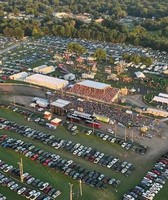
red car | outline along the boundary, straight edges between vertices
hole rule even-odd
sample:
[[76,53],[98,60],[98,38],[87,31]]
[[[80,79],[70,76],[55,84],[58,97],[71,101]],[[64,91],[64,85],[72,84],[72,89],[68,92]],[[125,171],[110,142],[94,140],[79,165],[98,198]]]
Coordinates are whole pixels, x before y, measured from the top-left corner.
[[51,160],[52,159],[48,159],[42,164],[45,166],[49,165],[48,164]]
[[33,160],[33,161],[37,159],[39,155],[37,154],[36,154],[32,156],[31,160]]
[[0,141],[2,141],[9,136],[7,135],[3,135],[1,136],[0,137]]
[[156,170],[152,170],[152,172],[158,175],[162,174],[160,172]]
[[148,178],[151,180],[155,179],[151,176],[149,175],[148,175],[144,176]]
[[162,162],[163,164],[168,165],[168,161],[164,159],[160,159],[162,160],[158,160],[158,162]]

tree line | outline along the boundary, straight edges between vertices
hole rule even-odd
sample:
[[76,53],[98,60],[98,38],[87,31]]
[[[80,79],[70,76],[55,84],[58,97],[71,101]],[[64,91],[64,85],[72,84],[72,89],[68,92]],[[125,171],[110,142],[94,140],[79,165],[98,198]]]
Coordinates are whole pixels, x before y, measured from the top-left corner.
[[[15,37],[19,39],[23,38],[25,36],[39,37],[45,35],[50,35],[67,37],[89,39],[99,41],[104,41],[112,43],[127,43],[135,45],[140,45],[146,47],[150,47],[154,49],[158,49],[164,51],[168,51],[168,23],[166,11],[168,11],[168,2],[164,0],[156,1],[158,0],[146,0],[142,1],[136,0],[97,0],[93,1],[89,0],[88,1],[84,0],[44,0],[40,1],[34,0],[17,0],[17,5],[15,0],[10,0],[6,3],[1,3],[0,8],[0,33],[8,37]],[[77,13],[82,13],[86,12],[92,15],[92,19],[91,23],[85,23],[76,19],[57,19],[53,17],[53,11],[63,11]],[[146,20],[141,23],[136,25],[132,29],[128,29],[128,27],[120,23],[118,19],[127,15],[134,15],[136,10],[137,16],[158,17],[156,20],[150,19]],[[28,20],[10,19],[3,17],[5,12],[13,12],[15,16],[18,16],[20,12],[24,12],[27,14],[33,14],[34,18]],[[101,16],[105,17],[102,23],[96,23],[94,19]],[[142,10],[147,14],[141,14]],[[151,31],[156,31],[154,35]],[[149,9],[146,11],[143,9]],[[151,11],[151,14],[147,13]]]

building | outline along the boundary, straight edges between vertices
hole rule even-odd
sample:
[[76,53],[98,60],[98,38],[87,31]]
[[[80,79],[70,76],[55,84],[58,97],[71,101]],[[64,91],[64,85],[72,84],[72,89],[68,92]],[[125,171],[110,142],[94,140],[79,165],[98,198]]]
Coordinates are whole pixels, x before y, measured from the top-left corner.
[[53,118],[55,119],[51,120],[51,124],[55,126],[61,125],[60,124],[62,120],[58,118]]
[[89,80],[85,80],[85,81],[80,82],[76,84],[71,88],[70,88],[68,92],[73,94],[76,95],[84,97],[88,99],[90,99],[103,102],[110,103],[115,102],[113,101],[118,101],[119,93],[120,93],[120,89],[119,88],[115,88],[111,87],[111,85],[99,82]]
[[55,90],[59,90],[67,86],[68,85],[68,81],[61,79],[48,76],[39,74],[33,74],[33,75],[26,77],[24,81],[30,83],[30,84],[34,84],[40,86],[41,86]]
[[14,74],[10,76],[10,79],[15,80],[24,80],[29,74],[26,72],[19,72],[21,73]]
[[[158,103],[167,104],[168,106],[168,97],[166,97],[166,94],[160,93],[159,92],[159,96],[156,96],[151,100]],[[161,94],[162,96],[160,96]],[[163,96],[163,95],[164,95],[165,96]],[[168,95],[167,94],[167,96],[168,96]]]
[[146,108],[148,109],[144,112],[150,114],[151,114],[158,117],[168,117],[168,112],[163,110],[156,109],[152,108]]
[[33,72],[35,72],[43,74],[47,74],[51,73],[55,71],[55,67],[53,66],[42,65],[34,68],[33,67]]
[[57,100],[51,103],[50,106],[52,113],[55,113],[61,116],[65,114],[67,111],[67,105],[68,107],[71,103],[72,102],[61,99],[57,99]]
[[82,76],[83,79],[94,79],[95,75],[96,75],[96,73],[92,73],[86,74],[88,73],[83,73]]
[[51,112],[45,111],[44,114],[44,119],[51,120],[52,114]]

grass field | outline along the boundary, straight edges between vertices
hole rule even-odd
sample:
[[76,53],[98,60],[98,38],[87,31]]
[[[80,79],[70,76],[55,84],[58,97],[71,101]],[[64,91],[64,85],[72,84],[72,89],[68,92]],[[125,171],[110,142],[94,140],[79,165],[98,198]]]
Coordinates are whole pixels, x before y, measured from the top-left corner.
[[[0,116],[24,125],[27,125],[35,129],[41,130],[46,133],[51,133],[63,139],[67,139],[76,142],[81,143],[82,145],[94,147],[100,151],[110,155],[111,154],[121,158],[121,160],[127,160],[131,162],[135,165],[135,170],[130,177],[126,178],[121,174],[114,172],[106,168],[92,163],[75,156],[68,152],[62,149],[55,150],[54,148],[48,146],[41,143],[8,131],[0,130],[0,134],[7,134],[12,137],[24,140],[26,142],[30,142],[39,147],[46,150],[46,151],[58,154],[64,158],[71,159],[85,167],[85,168],[95,170],[104,173],[104,174],[121,180],[122,184],[117,189],[117,193],[113,188],[109,186],[105,191],[99,190],[83,184],[83,195],[81,198],[79,195],[79,183],[71,178],[60,173],[47,167],[42,166],[42,165],[32,161],[23,156],[24,167],[24,171],[26,171],[33,175],[34,177],[39,178],[43,181],[49,182],[55,187],[62,192],[62,195],[57,198],[59,200],[69,200],[69,182],[73,183],[73,187],[74,199],[85,200],[90,200],[94,199],[101,200],[117,200],[121,199],[122,195],[132,187],[139,183],[141,179],[145,174],[147,170],[151,169],[154,163],[153,160],[143,160],[143,156],[127,151],[127,158],[124,158],[126,151],[122,149],[122,148],[115,144],[110,144],[97,138],[93,136],[87,136],[84,134],[78,134],[73,136],[67,131],[62,127],[57,128],[57,130],[53,131],[44,128],[32,122],[28,122],[24,117],[14,112],[4,109],[0,109]],[[20,154],[13,151],[5,149],[0,147],[0,159],[1,159],[15,166],[16,166],[21,156]],[[0,191],[7,196],[9,200],[19,200],[23,198],[12,192],[8,188],[0,187]],[[155,199],[160,200],[168,200],[168,193],[166,189],[167,184],[156,197]]]

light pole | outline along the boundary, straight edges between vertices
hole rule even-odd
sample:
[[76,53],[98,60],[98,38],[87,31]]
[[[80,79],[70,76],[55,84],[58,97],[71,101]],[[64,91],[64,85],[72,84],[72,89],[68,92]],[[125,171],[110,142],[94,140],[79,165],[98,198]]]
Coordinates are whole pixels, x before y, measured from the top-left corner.
[[72,198],[72,190],[73,184],[69,183],[70,189],[70,200],[72,200],[73,196]]
[[80,194],[82,197],[82,191],[83,193],[82,188],[82,182],[80,178],[79,183],[80,190]]
[[23,182],[23,164],[22,159],[21,157],[20,162],[18,162],[19,167],[20,171],[20,177],[22,184]]

